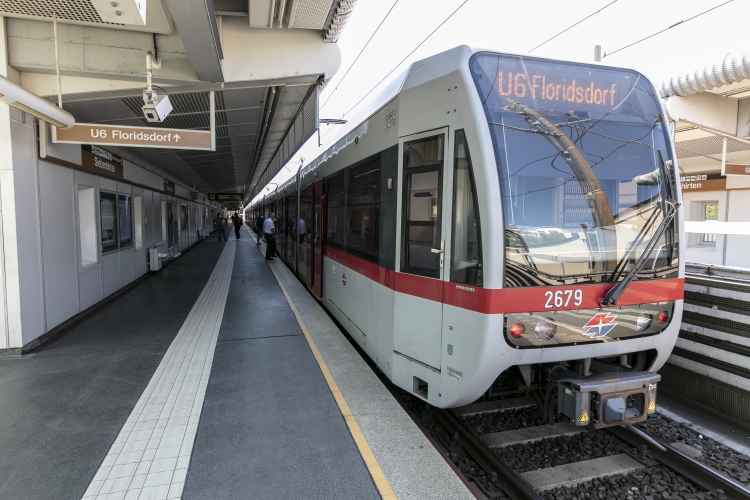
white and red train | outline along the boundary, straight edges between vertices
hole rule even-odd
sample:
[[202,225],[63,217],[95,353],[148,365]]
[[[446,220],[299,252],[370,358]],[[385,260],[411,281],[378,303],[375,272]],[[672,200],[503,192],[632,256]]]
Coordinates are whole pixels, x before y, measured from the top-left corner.
[[342,138],[287,182],[247,208],[245,218],[277,213],[277,252],[393,383],[438,407],[455,407],[476,401],[501,374],[511,373],[537,396],[546,414],[563,412],[581,426],[591,422],[604,426],[641,420],[654,409],[658,371],[676,343],[682,312],[684,264],[679,261],[682,221],[676,159],[665,112],[654,85],[635,70],[496,53],[461,46],[415,63],[389,86],[360,121],[350,122]]

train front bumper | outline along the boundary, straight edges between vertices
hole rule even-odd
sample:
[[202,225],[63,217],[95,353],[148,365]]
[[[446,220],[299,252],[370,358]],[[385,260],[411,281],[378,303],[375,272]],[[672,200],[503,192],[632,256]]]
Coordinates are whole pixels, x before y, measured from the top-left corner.
[[558,379],[558,412],[567,416],[576,426],[584,426],[592,423],[598,428],[636,423],[645,420],[648,414],[655,412],[656,387],[661,378],[659,374],[651,372],[633,372],[625,374],[621,372],[599,372],[582,378],[571,377]]

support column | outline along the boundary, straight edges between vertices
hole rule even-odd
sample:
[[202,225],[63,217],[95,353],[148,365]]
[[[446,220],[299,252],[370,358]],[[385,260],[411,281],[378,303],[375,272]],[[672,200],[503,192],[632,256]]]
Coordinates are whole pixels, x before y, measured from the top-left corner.
[[[19,352],[23,344],[22,333],[20,290],[20,273],[19,273],[14,181],[10,110],[9,106],[2,104],[0,108],[0,352]],[[6,19],[0,15],[0,74],[16,83],[20,83],[20,74],[8,65]]]

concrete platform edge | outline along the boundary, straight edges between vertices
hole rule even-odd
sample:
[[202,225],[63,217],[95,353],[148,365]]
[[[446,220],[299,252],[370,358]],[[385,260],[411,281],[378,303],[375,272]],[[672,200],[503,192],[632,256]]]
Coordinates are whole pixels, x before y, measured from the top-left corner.
[[310,334],[350,410],[352,415],[372,451],[396,497],[402,500],[411,499],[471,499],[475,498],[424,435],[336,326],[321,306],[284,263],[279,260],[268,262],[301,315]]

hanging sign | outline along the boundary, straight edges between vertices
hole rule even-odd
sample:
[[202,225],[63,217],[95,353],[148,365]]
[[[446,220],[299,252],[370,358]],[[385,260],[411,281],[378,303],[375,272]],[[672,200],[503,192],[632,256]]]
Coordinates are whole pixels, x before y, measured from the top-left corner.
[[97,174],[103,175],[120,179],[124,179],[123,168],[123,159],[110,153],[110,152],[93,145],[83,145],[81,153],[81,163],[80,168],[91,172]]
[[725,175],[740,175],[745,176],[750,175],[750,165],[733,164],[727,163],[725,165]]
[[239,201],[239,202],[243,201],[243,195],[240,193],[208,193],[208,199],[212,201]]
[[61,143],[90,144],[101,145],[138,147],[211,150],[211,132],[198,130],[161,128],[77,123],[69,130],[52,128],[52,143]]
[[726,177],[719,174],[705,173],[699,173],[680,176],[680,181],[683,192],[710,191],[722,191],[726,190]]

